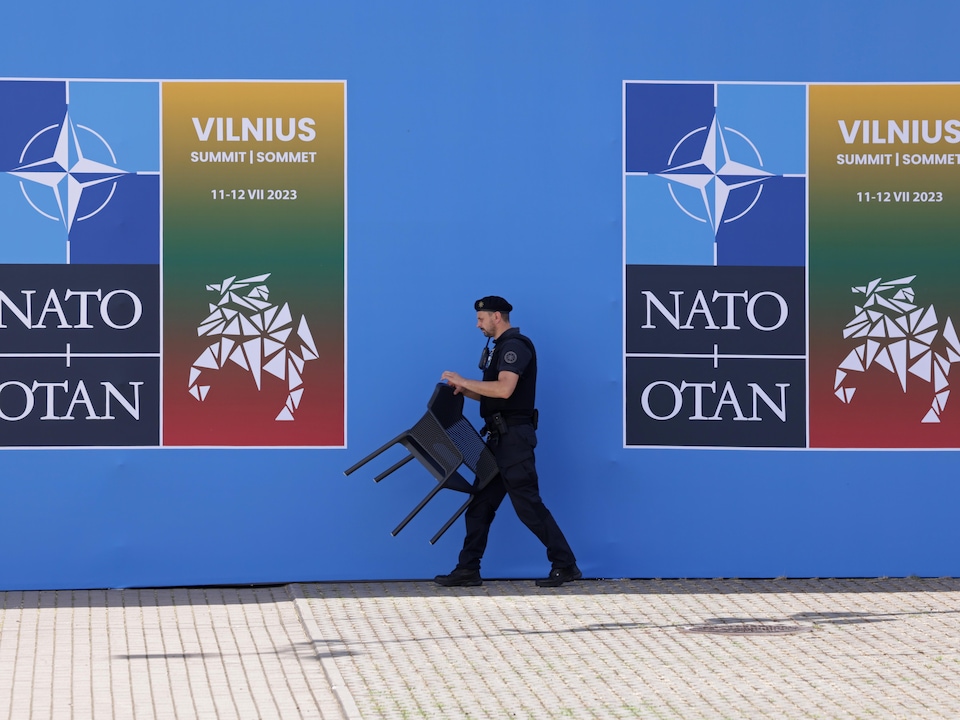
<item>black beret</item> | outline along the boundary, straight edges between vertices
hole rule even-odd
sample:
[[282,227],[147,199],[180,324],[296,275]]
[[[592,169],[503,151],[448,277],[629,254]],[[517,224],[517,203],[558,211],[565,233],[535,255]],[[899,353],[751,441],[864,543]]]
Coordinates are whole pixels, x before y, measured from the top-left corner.
[[487,296],[476,301],[475,306],[475,311],[504,312],[510,312],[513,308],[509,302],[503,298],[498,296]]

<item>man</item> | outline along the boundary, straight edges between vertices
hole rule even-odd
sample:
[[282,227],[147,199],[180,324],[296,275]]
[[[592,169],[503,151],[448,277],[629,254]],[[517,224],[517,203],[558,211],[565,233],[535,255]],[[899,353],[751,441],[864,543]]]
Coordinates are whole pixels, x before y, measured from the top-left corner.
[[[470,380],[453,371],[442,372],[442,379],[454,387],[455,392],[480,402],[480,413],[486,423],[482,432],[488,434],[487,444],[495,455],[500,473],[474,497],[465,514],[466,535],[456,568],[449,575],[437,575],[435,582],[444,586],[481,586],[480,564],[487,542],[490,526],[505,495],[509,495],[518,517],[544,545],[552,568],[548,577],[535,581],[540,587],[556,587],[582,577],[573,552],[553,517],[540,498],[535,460],[537,412],[535,406],[537,363],[535,349],[531,341],[510,325],[511,304],[501,297],[489,296],[476,301],[477,326],[489,340],[481,359],[482,380]],[[489,351],[490,338],[495,342],[493,352]]]

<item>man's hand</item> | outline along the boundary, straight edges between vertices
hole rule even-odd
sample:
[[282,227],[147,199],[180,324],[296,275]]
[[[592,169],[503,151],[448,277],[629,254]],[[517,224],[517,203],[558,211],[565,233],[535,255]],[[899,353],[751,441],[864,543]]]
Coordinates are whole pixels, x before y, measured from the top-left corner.
[[465,380],[460,374],[452,371],[444,371],[441,376],[441,379],[450,385],[454,387],[455,394],[459,394],[463,391],[463,387]]
[[441,376],[442,380],[453,386],[456,394],[462,394],[466,397],[477,401],[482,397],[507,399],[512,395],[517,385],[520,376],[515,373],[508,371],[500,371],[497,380],[485,381],[467,379],[454,371],[444,371]]

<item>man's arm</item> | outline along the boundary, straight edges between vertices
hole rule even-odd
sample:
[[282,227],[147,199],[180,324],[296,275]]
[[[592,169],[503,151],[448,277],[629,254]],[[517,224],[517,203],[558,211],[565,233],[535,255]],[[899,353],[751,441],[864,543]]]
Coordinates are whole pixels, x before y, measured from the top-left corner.
[[519,378],[518,374],[505,370],[499,372],[497,380],[489,381],[467,379],[452,371],[443,372],[441,378],[454,387],[456,392],[474,400],[478,400],[482,397],[505,399],[509,398],[516,388]]

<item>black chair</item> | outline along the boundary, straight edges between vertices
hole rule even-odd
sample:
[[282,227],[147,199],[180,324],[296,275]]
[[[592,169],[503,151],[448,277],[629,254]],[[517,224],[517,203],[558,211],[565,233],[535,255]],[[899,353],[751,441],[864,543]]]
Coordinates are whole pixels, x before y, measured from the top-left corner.
[[[464,395],[454,393],[453,387],[444,383],[438,383],[427,405],[427,411],[413,427],[403,432],[345,471],[348,476],[393,446],[399,444],[405,447],[409,454],[374,478],[376,483],[416,458],[438,482],[433,488],[391,533],[395,537],[441,489],[449,489],[468,494],[469,498],[429,541],[433,545],[465,511],[476,493],[490,482],[499,473],[494,456],[470,422],[463,415]],[[466,466],[475,476],[471,483],[459,473],[460,466]]]

